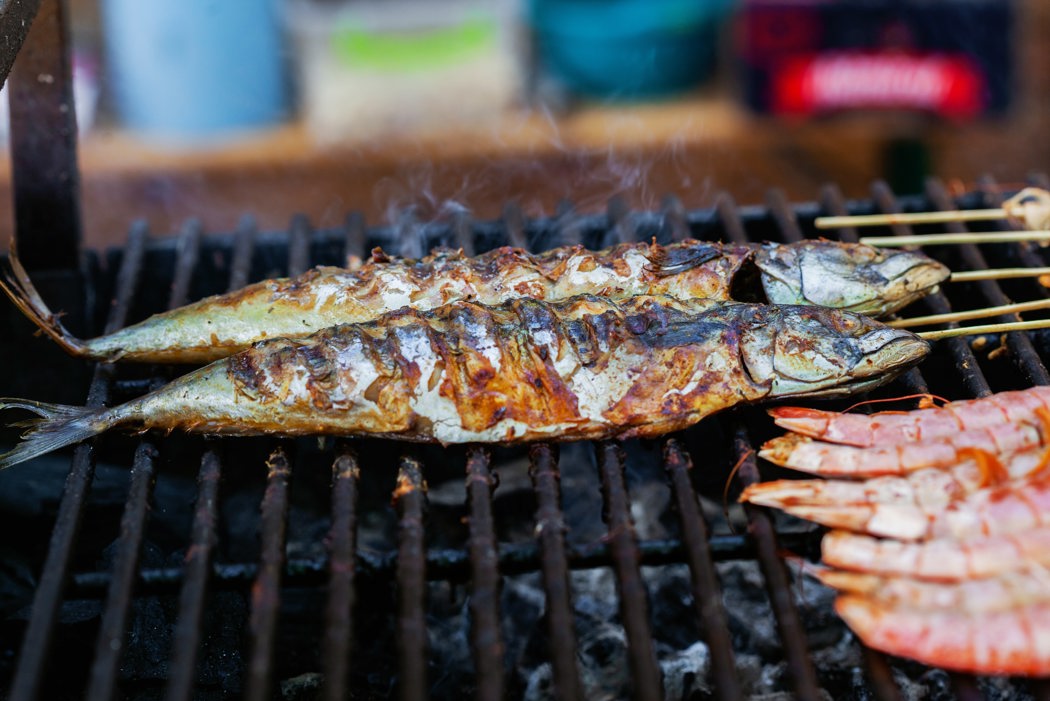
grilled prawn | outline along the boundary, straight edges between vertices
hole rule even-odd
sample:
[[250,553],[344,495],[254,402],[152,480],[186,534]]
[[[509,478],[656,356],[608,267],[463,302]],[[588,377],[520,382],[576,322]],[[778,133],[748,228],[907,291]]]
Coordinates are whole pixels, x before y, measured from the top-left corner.
[[1050,415],[1050,387],[1038,386],[1027,390],[1003,392],[983,398],[953,402],[941,407],[905,412],[881,412],[868,415],[841,413],[798,407],[777,407],[769,410],[777,425],[803,435],[829,442],[862,447],[899,444],[909,442],[940,439],[965,431],[984,429],[996,430],[1009,424],[1042,421]]
[[1042,419],[1036,424],[1028,422],[977,428],[926,440],[868,447],[860,447],[817,441],[809,437],[791,433],[766,441],[758,456],[777,465],[826,477],[869,478],[890,475],[903,475],[928,468],[948,468],[981,459],[994,471],[993,461],[1047,446],[1050,441],[1050,425]]
[[961,581],[993,576],[1035,565],[1050,566],[1050,527],[1036,527],[1015,533],[995,535],[981,535],[962,541],[946,538],[915,542],[905,542],[842,531],[833,531],[824,537],[821,544],[822,560],[829,566],[875,575],[912,577],[932,581]]
[[519,298],[494,308],[460,301],[426,312],[404,307],[373,322],[335,326],[301,340],[274,339],[188,374],[157,391],[117,407],[97,411],[10,399],[0,405],[31,410],[42,417],[23,443],[0,458],[2,468],[121,425],[227,434],[316,434],[369,435],[442,443],[566,440],[657,435],[687,427],[713,412],[741,403],[791,396],[837,396],[881,384],[926,356],[928,344],[911,333],[886,327],[865,317],[814,307],[731,304],[641,296],[618,302],[589,295],[554,304]]
[[[978,451],[969,459],[949,468],[926,468],[901,476],[885,476],[862,481],[828,480],[781,480],[750,485],[741,496],[741,500],[777,508],[798,516],[842,527],[852,527],[872,534],[912,539],[927,534],[928,529],[959,515],[958,519],[981,516],[976,503],[1009,501],[1018,492],[1025,492],[1045,481],[1048,456],[1044,449],[1019,453],[1002,461]],[[981,493],[997,487],[994,497]]]
[[425,311],[459,299],[492,306],[520,296],[554,303],[583,293],[618,299],[640,294],[667,295],[681,299],[698,298],[825,306],[872,316],[886,315],[931,292],[950,274],[946,268],[919,252],[882,250],[860,245],[818,240],[791,244],[733,245],[690,240],[666,246],[645,243],[623,244],[595,253],[576,245],[534,255],[519,249],[501,248],[471,259],[456,251],[441,250],[419,261],[388,257],[377,249],[368,263],[354,271],[322,266],[295,278],[263,281],[229,294],[210,297],[102,337],[82,341],[72,336],[47,307],[11,250],[12,274],[0,286],[20,309],[69,353],[85,358],[150,362],[206,362],[231,355],[264,338],[300,338],[336,324],[365,322],[405,306]]

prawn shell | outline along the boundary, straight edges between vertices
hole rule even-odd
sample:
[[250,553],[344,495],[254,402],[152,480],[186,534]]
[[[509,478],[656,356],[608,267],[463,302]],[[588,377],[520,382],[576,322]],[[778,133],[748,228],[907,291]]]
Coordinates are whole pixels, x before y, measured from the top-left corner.
[[864,596],[844,595],[836,599],[835,610],[866,645],[890,654],[910,658],[935,667],[983,675],[1009,675],[1044,676],[1050,673],[1050,604],[1043,603],[1000,611],[966,614],[956,611],[926,610],[908,607],[896,607]]

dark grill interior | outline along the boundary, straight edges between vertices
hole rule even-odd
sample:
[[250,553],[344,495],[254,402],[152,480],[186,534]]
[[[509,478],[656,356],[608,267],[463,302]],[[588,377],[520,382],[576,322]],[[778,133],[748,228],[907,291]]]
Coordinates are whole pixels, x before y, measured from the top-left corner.
[[[723,698],[782,693],[801,698],[1046,698],[1049,688],[1040,682],[949,675],[861,648],[834,616],[826,590],[799,577],[783,556],[817,558],[820,529],[734,502],[743,486],[760,478],[752,447],[775,433],[761,409],[747,408],[718,416],[665,441],[442,450],[374,440],[335,441],[106,435],[66,456],[47,458],[2,473],[0,677],[11,698],[463,698]],[[315,231],[299,216],[285,233],[257,233],[248,219],[233,235],[207,235],[192,221],[174,238],[150,240],[144,226],[132,226],[125,248],[87,255],[79,272],[40,274],[45,297],[65,301],[75,332],[118,327],[159,310],[269,276],[300,273],[313,264],[338,264],[375,246],[410,256],[443,244],[478,252],[507,243],[537,250],[576,241],[595,248],[628,239],[794,240],[813,234],[812,219],[821,214],[987,207],[1001,197],[992,183],[955,200],[934,180],[922,197],[897,198],[879,183],[868,201],[846,202],[832,186],[813,204],[790,205],[774,191],[763,206],[739,207],[725,194],[712,209],[689,211],[670,199],[659,212],[631,212],[614,200],[605,214],[576,214],[568,205],[555,217],[528,221],[511,205],[500,222],[475,222],[463,211],[424,224],[410,216],[391,227],[369,227],[355,215],[339,230]],[[1,394],[88,404],[117,403],[173,376],[171,369],[97,366],[88,378],[83,363],[65,358],[5,304]],[[1049,335],[1036,333],[940,342],[930,360],[878,394],[894,396],[929,391],[952,399],[1045,383]],[[930,313],[1047,296],[1032,280],[954,285],[921,303]],[[1014,244],[933,250],[954,269],[1046,264],[1043,249]],[[763,477],[782,475],[764,464]]]

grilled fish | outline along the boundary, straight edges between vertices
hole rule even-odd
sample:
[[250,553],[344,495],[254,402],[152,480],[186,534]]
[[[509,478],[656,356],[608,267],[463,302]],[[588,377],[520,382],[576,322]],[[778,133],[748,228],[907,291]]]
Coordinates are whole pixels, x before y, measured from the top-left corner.
[[473,258],[451,250],[440,250],[420,261],[388,257],[377,248],[369,262],[356,271],[321,266],[295,278],[267,280],[232,293],[210,297],[184,307],[152,317],[109,335],[83,341],[72,336],[45,304],[11,250],[12,273],[1,286],[11,300],[47,334],[74,356],[110,361],[175,362],[202,363],[231,355],[262,339],[278,337],[299,338],[337,324],[368,321],[405,306],[425,310],[463,299],[494,306],[517,296],[552,302],[587,293],[619,300],[638,294],[668,295],[680,299],[698,298],[825,306],[873,316],[887,315],[933,290],[950,274],[945,267],[919,252],[878,250],[867,246],[815,240],[791,244],[733,245],[690,240],[666,246],[642,243],[622,244],[596,253],[575,245],[533,255],[520,249],[501,248]]
[[493,308],[459,301],[426,312],[406,307],[371,322],[333,326],[304,339],[273,339],[189,373],[158,390],[114,408],[95,410],[16,400],[0,400],[0,408],[23,408],[42,416],[14,450],[0,457],[0,467],[10,466],[117,426],[183,430],[213,434],[308,434],[367,435],[441,444],[654,436],[687,427],[713,412],[741,403],[787,397],[838,396],[883,383],[926,355],[929,345],[916,336],[857,315],[815,307],[755,305],[641,296],[618,302],[592,295],[553,304],[520,297]]

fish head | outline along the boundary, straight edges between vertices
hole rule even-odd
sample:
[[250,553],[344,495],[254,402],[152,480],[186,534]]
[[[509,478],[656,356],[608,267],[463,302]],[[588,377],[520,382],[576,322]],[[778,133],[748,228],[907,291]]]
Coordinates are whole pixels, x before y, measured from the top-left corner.
[[776,313],[766,315],[765,323],[743,325],[741,333],[741,356],[751,378],[769,388],[766,398],[844,396],[885,383],[924,358],[930,350],[930,344],[909,331],[890,327],[861,315],[818,307],[785,305],[776,309]]
[[763,288],[769,303],[814,305],[879,317],[887,315],[936,290],[938,285],[949,277],[950,271],[944,265],[917,251],[881,249],[861,244],[842,243],[820,239],[802,241],[787,245],[769,244],[758,250],[755,262],[761,273]]

